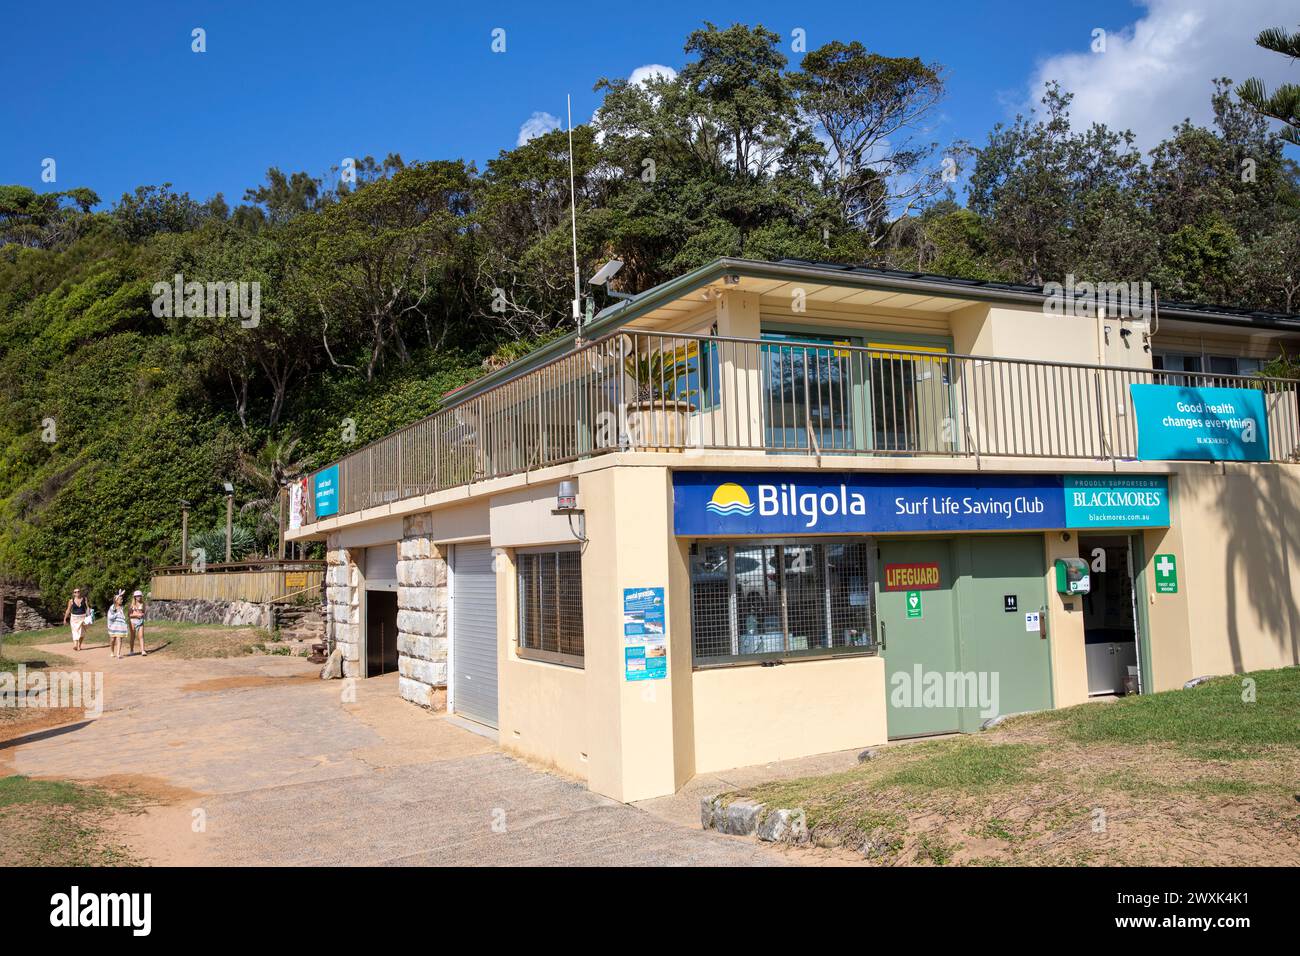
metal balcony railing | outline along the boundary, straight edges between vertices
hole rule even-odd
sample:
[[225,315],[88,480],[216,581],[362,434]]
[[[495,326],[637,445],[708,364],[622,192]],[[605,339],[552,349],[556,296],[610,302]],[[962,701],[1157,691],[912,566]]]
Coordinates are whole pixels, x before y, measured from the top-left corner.
[[[1272,461],[1300,460],[1300,408],[1295,380],[958,355],[924,350],[888,349],[626,330],[613,333],[412,424],[339,460],[339,514],[348,514],[432,492],[615,451],[727,450],[824,456],[1031,457],[1105,460],[1135,458],[1138,432],[1128,386],[1145,383],[1248,388],[1265,392]],[[309,493],[306,521],[316,521]]]

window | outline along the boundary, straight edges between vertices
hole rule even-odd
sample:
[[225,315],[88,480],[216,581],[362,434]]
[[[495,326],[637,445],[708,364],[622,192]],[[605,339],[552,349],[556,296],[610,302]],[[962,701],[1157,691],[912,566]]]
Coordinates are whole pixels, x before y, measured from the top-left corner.
[[[1235,376],[1248,376],[1258,374],[1266,363],[1264,359],[1232,356],[1190,354],[1158,351],[1153,354],[1153,368],[1160,371],[1173,372],[1207,372],[1212,375]],[[1242,387],[1243,383],[1232,380],[1222,380],[1197,376],[1159,375],[1154,379],[1158,383],[1184,385],[1219,385],[1227,387]]]
[[574,550],[522,552],[517,555],[518,604],[519,620],[519,656],[582,667],[584,658],[581,563],[580,551]]
[[721,543],[699,542],[691,547],[692,640],[695,665],[741,663],[793,657],[875,652],[872,624],[871,583],[871,543],[865,539],[836,542],[791,540]]

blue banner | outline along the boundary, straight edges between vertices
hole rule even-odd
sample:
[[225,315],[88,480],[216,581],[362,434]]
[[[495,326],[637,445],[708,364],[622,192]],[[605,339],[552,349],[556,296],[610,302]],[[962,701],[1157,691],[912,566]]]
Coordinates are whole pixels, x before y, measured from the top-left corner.
[[836,473],[818,472],[674,472],[674,532],[679,535],[795,535],[799,534],[1049,530],[1080,527],[1168,526],[1168,480],[1162,476],[1105,476]]
[[1266,406],[1263,391],[1248,389],[1134,384],[1129,387],[1137,418],[1138,460],[1187,460],[1268,461],[1270,457]]
[[1167,527],[1169,523],[1168,481],[1165,476],[1066,476],[1064,480],[1065,508],[1065,527],[1078,529],[1128,526]]
[[311,479],[311,490],[314,503],[315,517],[319,519],[337,514],[339,509],[339,469],[337,463],[313,475]]

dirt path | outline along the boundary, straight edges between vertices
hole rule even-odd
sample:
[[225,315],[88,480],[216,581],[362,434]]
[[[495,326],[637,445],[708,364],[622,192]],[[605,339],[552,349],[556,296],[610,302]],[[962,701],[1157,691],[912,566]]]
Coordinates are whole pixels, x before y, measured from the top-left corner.
[[[355,683],[355,702],[342,700],[343,682],[317,680],[315,667],[302,659],[271,656],[178,660],[161,653],[116,660],[96,648],[77,656],[78,665],[104,674],[104,705],[101,717],[37,730],[0,744],[0,772],[94,784],[129,795],[144,811],[117,813],[109,822],[111,836],[151,863],[241,865],[388,864],[780,864],[783,858],[767,849],[677,824],[593,794],[577,783],[534,770],[500,752],[491,740],[400,700],[394,676]],[[70,657],[67,644],[47,649]]]

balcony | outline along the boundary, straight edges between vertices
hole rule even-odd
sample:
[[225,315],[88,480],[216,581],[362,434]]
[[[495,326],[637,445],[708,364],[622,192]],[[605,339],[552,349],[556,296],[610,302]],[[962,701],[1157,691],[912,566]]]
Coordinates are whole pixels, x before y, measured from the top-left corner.
[[[1138,430],[1128,387],[1134,383],[1259,389],[1266,395],[1271,460],[1289,462],[1300,460],[1300,419],[1295,380],[1033,361],[916,351],[620,330],[435,413],[339,460],[339,516],[447,489],[613,452],[746,451],[771,455],[775,466],[782,455],[971,458],[1135,459]],[[317,520],[308,494],[306,523]]]

